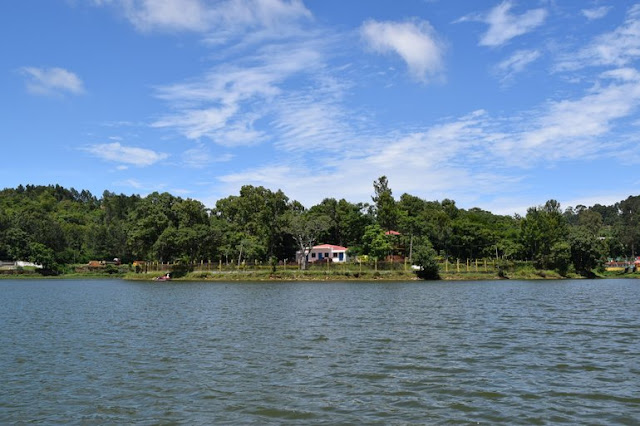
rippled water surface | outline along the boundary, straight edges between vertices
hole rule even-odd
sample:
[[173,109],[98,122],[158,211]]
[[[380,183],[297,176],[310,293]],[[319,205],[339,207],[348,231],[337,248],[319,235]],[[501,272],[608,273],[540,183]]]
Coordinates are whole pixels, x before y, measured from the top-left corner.
[[37,423],[254,424],[348,424],[482,423],[489,424],[640,424],[640,280],[422,283],[144,283],[117,281],[1,280],[0,285],[0,424],[33,422]]

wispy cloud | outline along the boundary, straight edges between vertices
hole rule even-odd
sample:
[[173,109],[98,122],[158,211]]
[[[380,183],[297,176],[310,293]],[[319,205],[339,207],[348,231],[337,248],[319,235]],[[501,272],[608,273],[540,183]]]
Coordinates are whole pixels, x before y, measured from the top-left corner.
[[234,157],[234,155],[230,153],[223,153],[213,154],[208,147],[201,144],[197,146],[187,150],[182,155],[182,161],[187,167],[194,168],[203,168],[211,165],[215,163],[219,163],[231,161]]
[[370,48],[379,53],[394,53],[400,56],[408,66],[409,71],[414,78],[421,81],[427,81],[439,78],[444,68],[443,54],[444,50],[444,43],[440,40],[432,26],[427,21],[418,20],[403,22],[380,22],[370,19],[363,24],[360,31],[363,38]]
[[[383,173],[391,178],[395,189],[400,192],[429,193],[431,197],[442,198],[456,194],[471,197],[480,187],[489,192],[504,190],[514,179],[470,167],[470,163],[486,164],[497,164],[501,161],[488,154],[487,148],[495,136],[485,124],[490,121],[485,111],[477,111],[466,116],[428,128],[423,131],[400,135],[379,135],[348,143],[338,144],[339,150],[325,150],[303,160],[284,161],[221,176],[220,180],[232,191],[246,182],[280,188],[292,197],[308,205],[319,202],[326,193],[326,188],[330,186],[333,196],[366,202],[371,189],[371,182]],[[465,192],[461,181],[474,182],[474,191]]]
[[602,141],[601,137],[610,132],[617,120],[630,116],[640,107],[640,74],[634,69],[618,69],[601,74],[600,79],[585,95],[577,99],[551,102],[537,114],[530,112],[533,119],[517,131],[512,132],[512,136],[495,145],[496,153],[515,162],[526,164],[532,164],[541,159],[552,161],[567,159],[589,158],[596,154],[603,155],[614,152],[619,140]]
[[144,182],[134,178],[130,178],[112,183],[117,187],[132,188],[137,191],[141,192],[141,196],[145,196],[152,192],[157,191],[162,191],[167,190],[168,185],[164,183],[159,183],[155,181],[151,183],[149,182]]
[[168,154],[155,151],[143,148],[123,146],[119,142],[90,145],[82,149],[94,156],[107,161],[133,165],[141,167],[149,166],[168,158]]
[[606,16],[612,7],[608,6],[602,6],[600,7],[593,8],[587,9],[582,9],[581,11],[584,16],[589,20],[595,20],[600,19]]
[[337,86],[318,87],[303,92],[297,91],[292,92],[278,100],[274,107],[274,118],[272,122],[273,131],[276,136],[274,143],[276,147],[289,151],[321,152],[331,152],[342,151],[345,144],[356,143],[362,135],[357,135],[350,121],[352,112],[347,110],[341,102],[340,95],[344,89],[342,86]]
[[613,31],[599,36],[594,39],[585,47],[574,52],[569,53],[560,58],[559,62],[555,69],[562,71],[568,71],[590,66],[608,66],[623,67],[640,58],[640,4],[636,4],[629,9],[624,23]]
[[301,19],[311,17],[311,13],[307,10],[301,0],[221,0],[215,1],[191,0],[94,0],[94,4],[99,6],[110,5],[118,7],[129,21],[140,31],[146,32],[155,31],[186,31],[202,33],[215,32],[215,37],[222,37],[250,30],[268,29],[273,30]]
[[19,70],[26,78],[26,86],[29,93],[40,95],[61,95],[67,93],[76,95],[84,93],[85,89],[82,80],[74,73],[65,69],[56,67],[50,68],[24,67]]
[[525,70],[528,65],[540,58],[541,54],[540,50],[518,50],[509,57],[498,64],[495,68],[496,73],[500,75],[503,83],[510,81],[515,75]]
[[156,96],[168,102],[175,112],[161,118],[151,125],[157,128],[169,128],[176,129],[186,137],[193,140],[207,139],[217,144],[230,147],[234,146],[253,145],[267,140],[267,134],[256,125],[258,121],[273,115],[282,108],[279,104],[285,96],[284,84],[291,78],[305,79],[309,80],[308,90],[313,87],[313,80],[324,68],[322,42],[313,41],[308,43],[288,43],[270,46],[236,63],[228,63],[214,68],[205,75],[192,81],[158,88]]
[[510,1],[503,1],[485,14],[471,14],[459,19],[457,22],[465,22],[470,21],[483,22],[489,26],[487,32],[483,34],[479,42],[481,46],[497,47],[505,44],[514,38],[530,32],[541,25],[547,17],[547,10],[540,8],[530,10],[519,15],[510,13],[514,3]]

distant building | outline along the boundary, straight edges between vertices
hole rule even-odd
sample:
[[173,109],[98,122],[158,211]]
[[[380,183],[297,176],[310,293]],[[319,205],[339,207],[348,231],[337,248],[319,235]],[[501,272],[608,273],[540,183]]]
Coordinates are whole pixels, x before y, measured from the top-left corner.
[[[328,258],[330,262],[335,262],[342,263],[348,260],[347,252],[348,248],[336,245],[326,244],[318,245],[311,248],[311,250],[307,251],[307,258],[309,263],[312,263],[322,261],[327,261]],[[299,250],[295,255],[299,263],[302,259],[303,253]]]
[[32,267],[38,269],[42,269],[43,267],[42,265],[31,262],[25,261],[0,261],[0,268],[8,270],[16,270],[17,268]]

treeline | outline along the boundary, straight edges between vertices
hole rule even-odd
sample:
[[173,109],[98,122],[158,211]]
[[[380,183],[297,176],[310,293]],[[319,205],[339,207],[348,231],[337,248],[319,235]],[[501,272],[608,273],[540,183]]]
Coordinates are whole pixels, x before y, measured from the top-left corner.
[[[272,262],[286,260],[293,261],[297,250],[319,243],[329,243],[349,247],[349,255],[360,254],[379,259],[392,255],[411,256],[414,263],[425,264],[435,256],[453,259],[492,258],[533,261],[540,269],[554,269],[564,273],[571,270],[588,275],[607,258],[633,257],[640,240],[640,196],[632,196],[611,206],[596,205],[570,207],[564,210],[554,199],[529,209],[525,217],[496,215],[478,208],[460,209],[453,200],[428,201],[406,193],[395,199],[384,175],[373,183],[372,203],[357,203],[329,198],[307,209],[278,190],[274,192],[263,187],[243,186],[239,194],[218,200],[214,208],[208,209],[199,201],[156,192],[147,196],[115,194],[106,190],[99,199],[87,190],[79,191],[58,186],[22,186],[0,190],[0,260],[28,260],[42,264],[49,270],[61,269],[61,265],[118,258],[127,263],[137,260],[192,262],[206,260],[234,263],[246,261]],[[400,235],[386,235],[391,229]]]

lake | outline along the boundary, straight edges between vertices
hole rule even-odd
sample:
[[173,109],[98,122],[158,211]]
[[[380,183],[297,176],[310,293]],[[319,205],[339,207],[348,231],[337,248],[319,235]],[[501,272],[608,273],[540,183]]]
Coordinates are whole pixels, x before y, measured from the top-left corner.
[[396,424],[472,423],[497,424],[639,424],[640,411],[640,280],[614,280],[419,282],[156,283],[113,280],[0,280],[0,424],[16,423],[69,424],[121,423],[166,424]]

